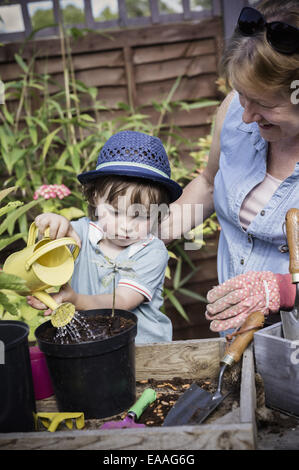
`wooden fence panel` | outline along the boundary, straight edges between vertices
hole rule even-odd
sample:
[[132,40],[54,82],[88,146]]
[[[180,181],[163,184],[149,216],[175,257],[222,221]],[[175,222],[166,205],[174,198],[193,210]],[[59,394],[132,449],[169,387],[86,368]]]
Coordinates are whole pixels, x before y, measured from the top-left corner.
[[[122,116],[124,112],[117,107],[119,102],[130,104],[136,108],[142,106],[141,112],[146,115],[151,122],[157,124],[160,115],[152,105],[153,100],[159,102],[167,97],[178,76],[182,78],[171,100],[193,101],[201,98],[222,99],[215,83],[218,75],[217,67],[222,45],[222,32],[221,21],[217,18],[212,18],[197,23],[160,25],[123,31],[109,32],[109,38],[93,32],[78,41],[71,41],[72,61],[76,78],[83,81],[86,85],[96,87],[98,91],[97,99],[102,101],[110,110],[97,113],[98,122]],[[40,73],[47,72],[56,83],[51,85],[49,91],[53,93],[63,86],[63,66],[59,39],[28,41],[21,56],[27,61],[36,54],[35,70]],[[163,123],[166,127],[179,126],[181,135],[190,139],[195,143],[210,132],[211,120],[215,111],[214,106],[186,111],[178,109],[175,113],[165,114]],[[174,323],[174,339],[202,338],[215,335],[209,331],[209,324],[204,317],[205,305],[185,297],[179,297],[190,316],[190,324],[186,323],[168,302],[167,311]],[[206,256],[202,249],[193,254],[195,264],[201,264],[201,269],[186,287],[205,295],[208,289],[217,283],[216,244]],[[5,44],[0,50],[0,78],[5,82],[16,79],[20,76],[21,70],[15,62],[14,55],[19,51],[21,43]],[[93,113],[91,98],[84,94],[80,100],[80,108]],[[188,168],[193,166],[189,155],[190,149],[182,148],[182,161]],[[9,109],[17,108],[18,102],[13,98],[7,101]],[[83,130],[84,135],[88,134],[88,129]]]

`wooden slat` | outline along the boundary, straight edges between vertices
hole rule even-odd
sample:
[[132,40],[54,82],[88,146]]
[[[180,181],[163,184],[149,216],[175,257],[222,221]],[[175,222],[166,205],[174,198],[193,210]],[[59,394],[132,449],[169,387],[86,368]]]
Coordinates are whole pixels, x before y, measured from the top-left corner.
[[134,64],[142,64],[156,62],[179,58],[183,58],[206,55],[215,53],[215,43],[214,39],[204,39],[197,41],[183,41],[172,44],[173,43],[160,44],[156,46],[148,46],[144,47],[140,46],[134,48],[133,59]]
[[131,109],[134,109],[135,107],[137,95],[136,88],[136,76],[134,72],[133,64],[132,59],[132,51],[131,47],[124,47],[125,70],[126,74],[126,79],[128,91],[129,104]]
[[219,371],[220,349],[219,344],[223,342],[223,339],[206,339],[200,340],[200,347],[198,346],[199,340],[189,341],[187,343],[183,341],[174,341],[170,343],[163,343],[146,345],[138,345],[136,352],[136,380],[142,380],[150,377],[158,380],[171,379],[178,376],[178,372],[181,378],[199,379],[207,377],[216,377]]
[[120,450],[178,450],[253,450],[252,433],[252,426],[248,424],[211,424],[198,426],[178,426],[169,428],[165,427],[158,428],[154,427],[143,430],[129,429],[121,429],[107,430],[65,431],[62,438],[61,433],[49,433],[45,432],[35,433],[12,433],[5,435],[0,435],[0,449],[11,450],[103,450],[111,449]]
[[164,80],[181,76],[193,77],[201,74],[216,73],[217,69],[215,55],[207,55],[205,56],[189,58],[184,58],[173,60],[168,60],[163,62],[153,63],[136,66],[135,77],[136,84]]
[[[179,23],[175,25],[160,25],[145,27],[140,30],[137,29],[113,32],[109,33],[108,37],[102,36],[100,41],[98,35],[90,33],[79,41],[71,41],[72,54],[79,53],[101,51],[106,50],[119,49],[125,46],[131,46],[150,45],[168,43],[173,43],[190,40],[197,40],[203,38],[212,38],[222,34],[221,21],[213,18],[201,22],[200,25],[191,23]],[[24,49],[23,58],[31,58],[34,53],[38,51],[38,56],[57,56],[57,52],[60,48],[59,43],[59,39],[43,40],[28,41]],[[14,61],[14,54],[18,52],[20,45],[19,43],[9,43],[0,49],[0,62],[7,62]]]
[[[187,101],[195,98],[199,99],[200,98],[215,97],[217,92],[215,82],[217,78],[216,75],[211,74],[209,75],[202,75],[190,78],[183,78],[179,86],[172,97],[174,101],[180,100]],[[166,80],[162,82],[137,84],[138,105],[149,105],[154,100],[158,101],[167,97],[175,81],[173,80]]]

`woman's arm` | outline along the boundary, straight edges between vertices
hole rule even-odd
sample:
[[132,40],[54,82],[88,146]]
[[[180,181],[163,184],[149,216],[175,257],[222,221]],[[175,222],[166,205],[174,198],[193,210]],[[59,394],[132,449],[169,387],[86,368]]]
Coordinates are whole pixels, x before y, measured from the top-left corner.
[[[214,192],[214,179],[219,167],[220,149],[220,137],[223,124],[229,105],[235,93],[231,92],[223,101],[218,110],[216,117],[212,142],[207,166],[203,172],[186,186],[181,197],[170,206],[170,216],[161,223],[161,238],[166,243],[170,242],[172,239],[177,238],[176,234],[184,234],[203,222],[201,219],[201,212],[196,211],[195,204],[201,204],[203,207],[203,219],[208,218],[214,211],[213,190]],[[191,228],[189,225],[190,219],[186,218],[182,218],[184,211],[184,205],[192,205],[191,216]]]

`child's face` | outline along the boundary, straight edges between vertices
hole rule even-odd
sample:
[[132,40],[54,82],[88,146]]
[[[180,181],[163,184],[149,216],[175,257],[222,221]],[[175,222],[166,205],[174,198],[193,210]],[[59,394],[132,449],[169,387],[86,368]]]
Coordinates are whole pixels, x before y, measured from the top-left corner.
[[97,213],[99,222],[107,238],[114,244],[121,247],[126,247],[138,241],[145,239],[150,232],[151,226],[150,218],[148,208],[146,205],[131,203],[131,194],[133,189],[129,189],[124,196],[119,196],[116,204],[108,203],[107,196],[108,190],[103,197],[98,197],[96,201],[97,205]]

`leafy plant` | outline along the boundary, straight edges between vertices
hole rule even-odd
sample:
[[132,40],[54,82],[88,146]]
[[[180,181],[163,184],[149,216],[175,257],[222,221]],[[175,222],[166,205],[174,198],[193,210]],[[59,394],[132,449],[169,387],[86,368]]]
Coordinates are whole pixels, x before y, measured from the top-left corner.
[[[65,215],[69,219],[77,218],[87,213],[87,204],[82,198],[80,186],[77,180],[77,174],[94,168],[94,164],[98,153],[108,138],[117,131],[129,129],[138,130],[161,138],[169,156],[172,170],[172,177],[183,185],[199,173],[206,163],[208,149],[211,142],[211,135],[194,143],[189,139],[182,138],[179,127],[174,125],[172,118],[166,123],[165,117],[175,115],[176,110],[189,110],[219,104],[212,100],[201,100],[191,103],[173,100],[174,94],[182,79],[178,77],[165,99],[152,103],[159,115],[154,124],[141,108],[135,109],[124,103],[119,103],[119,109],[125,111],[121,117],[104,121],[99,118],[99,112],[109,110],[101,101],[97,100],[97,88],[88,86],[76,79],[71,51],[69,34],[76,34],[74,29],[65,34],[60,24],[61,53],[63,66],[63,80],[61,84],[46,72],[39,74],[34,71],[35,55],[25,62],[20,52],[14,56],[22,71],[20,79],[5,84],[6,103],[0,109],[0,170],[5,187],[16,181],[16,185],[21,188],[22,197],[27,203],[28,210],[21,211],[18,200],[13,201],[17,206],[6,224],[10,236],[13,236],[16,221],[21,232],[16,237],[25,239],[29,224],[38,213],[51,211]],[[73,189],[70,195],[61,199],[57,197],[46,198],[41,194],[35,199],[38,189],[51,185],[64,185]],[[180,148],[182,144],[192,150],[194,166],[191,171],[183,166],[180,157]],[[177,276],[175,286],[165,295],[175,303],[174,296],[179,289],[185,289],[184,284],[177,282]],[[196,230],[213,230],[213,225],[206,221],[203,227],[196,228]],[[9,98],[17,100],[17,107],[14,111],[10,105]],[[83,107],[81,98],[91,102]],[[185,316],[179,306],[178,311]],[[177,249],[182,242],[177,242]]]
[[[29,314],[31,321],[41,321],[37,317],[41,317],[40,312],[26,305],[26,300],[15,292],[29,293],[24,280],[12,274],[4,273],[1,269],[0,274],[0,319],[8,319],[21,320],[25,321],[29,319]],[[5,206],[0,208],[0,218],[2,219],[0,223],[0,235],[6,232],[12,233],[15,222],[20,216],[36,204],[37,202],[33,201],[25,205],[21,201],[8,202]],[[23,234],[14,234],[0,239],[0,251],[2,250],[17,240],[23,237]],[[17,188],[12,187],[5,190],[0,191],[0,202]]]

